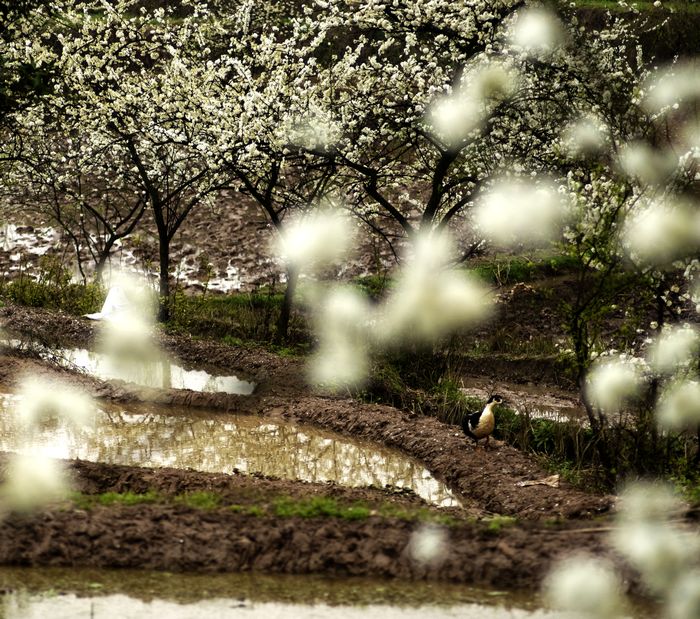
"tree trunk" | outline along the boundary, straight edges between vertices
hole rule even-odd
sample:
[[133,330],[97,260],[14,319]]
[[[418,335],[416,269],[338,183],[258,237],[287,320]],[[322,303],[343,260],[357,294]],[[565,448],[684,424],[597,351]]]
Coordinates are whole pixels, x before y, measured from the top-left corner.
[[287,284],[279,318],[277,324],[277,328],[275,336],[275,342],[280,343],[287,340],[293,300],[298,280],[298,272],[296,268],[289,266],[287,268]]
[[159,234],[159,264],[160,268],[159,283],[159,297],[158,322],[166,322],[170,317],[170,309],[169,305],[170,297],[169,274],[169,240],[165,234]]

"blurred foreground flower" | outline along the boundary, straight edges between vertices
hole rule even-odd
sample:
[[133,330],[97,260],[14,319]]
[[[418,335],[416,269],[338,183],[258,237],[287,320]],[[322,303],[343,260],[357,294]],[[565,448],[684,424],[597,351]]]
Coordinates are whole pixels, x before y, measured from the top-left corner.
[[626,399],[636,395],[642,384],[642,377],[638,369],[629,362],[619,359],[610,359],[608,360],[601,360],[597,362],[587,376],[586,392],[592,404],[597,408],[609,413],[618,412]]
[[601,619],[618,617],[623,605],[622,589],[620,581],[612,567],[605,562],[583,554],[566,559],[557,564],[550,573],[544,584],[544,592],[549,605],[559,610],[571,612],[576,617],[588,617],[592,619]]
[[593,115],[586,115],[568,124],[565,128],[561,135],[562,142],[570,157],[588,156],[596,154],[602,151],[605,147],[608,141],[607,134],[607,128],[602,120]]
[[162,354],[154,338],[155,312],[154,298],[151,289],[139,279],[129,274],[119,274],[112,278],[112,287],[119,291],[119,303],[117,308],[105,319],[100,324],[100,335],[98,346],[100,352],[108,356],[115,365],[127,365],[137,362],[151,362],[162,358]]
[[634,215],[626,225],[624,231],[624,243],[631,257],[649,265],[663,267],[696,251],[700,240],[697,211],[685,203],[653,202]]
[[309,214],[285,225],[281,233],[276,240],[273,248],[277,254],[289,264],[300,270],[326,267],[343,259],[351,250],[354,238],[354,227],[347,217],[341,212],[335,209],[324,208],[315,210]]
[[6,470],[4,483],[0,488],[0,509],[7,510],[29,511],[65,497],[69,490],[69,476],[61,463],[41,456],[14,454],[10,456]]
[[696,61],[685,61],[676,63],[652,76],[647,82],[644,89],[646,93],[643,103],[645,108],[651,112],[658,112],[679,102],[690,103],[700,98],[700,67]]
[[449,148],[459,149],[470,135],[480,129],[490,113],[493,105],[511,96],[516,88],[518,79],[514,71],[499,62],[489,61],[465,71],[461,82],[453,92],[436,100],[430,108],[425,120],[432,132]]
[[431,524],[421,526],[412,532],[407,549],[408,553],[412,560],[419,564],[425,565],[436,566],[442,563],[447,558],[448,552],[448,536],[446,530],[442,527]]
[[563,219],[564,209],[563,203],[555,187],[548,182],[534,183],[519,180],[502,180],[482,196],[477,205],[474,216],[478,226],[484,235],[500,245],[539,244],[554,239],[558,232]]
[[451,239],[444,233],[429,233],[414,240],[414,253],[404,264],[398,274],[390,294],[380,309],[381,319],[377,322],[376,337],[379,342],[417,341],[430,342],[454,330],[477,322],[487,317],[492,306],[489,289],[465,272],[447,268],[452,248]]
[[675,381],[665,389],[660,399],[657,411],[657,419],[660,425],[670,430],[680,430],[697,428],[700,423],[700,384],[696,381]]
[[648,359],[652,368],[661,373],[670,374],[687,365],[695,356],[700,346],[700,338],[696,329],[689,326],[669,328],[657,338],[648,353]]
[[678,162],[677,157],[671,152],[665,152],[655,149],[643,142],[630,142],[620,149],[618,164],[624,173],[628,176],[647,184],[654,185],[663,183],[675,172]]
[[532,7],[518,11],[510,35],[511,43],[530,55],[537,56],[548,55],[564,42],[565,38],[564,28],[560,20],[551,12],[542,7]]
[[366,378],[369,366],[368,351],[368,327],[370,319],[370,311],[366,298],[356,290],[346,287],[335,287],[327,294],[321,298],[315,317],[316,327],[315,331],[319,339],[319,345],[310,362],[310,372],[312,382],[334,387],[359,384]]
[[16,405],[18,417],[25,426],[32,426],[46,419],[57,417],[69,420],[77,426],[83,426],[88,424],[93,420],[96,410],[95,404],[91,397],[80,390],[54,379],[46,379],[35,377],[25,378],[21,383],[18,394],[20,398]]
[[644,581],[652,590],[660,594],[667,595],[672,591],[674,584],[678,582],[695,562],[700,548],[700,540],[696,534],[676,528],[669,522],[670,516],[681,506],[669,489],[661,485],[647,483],[634,485],[621,494],[620,521],[612,536],[613,545],[641,574]]

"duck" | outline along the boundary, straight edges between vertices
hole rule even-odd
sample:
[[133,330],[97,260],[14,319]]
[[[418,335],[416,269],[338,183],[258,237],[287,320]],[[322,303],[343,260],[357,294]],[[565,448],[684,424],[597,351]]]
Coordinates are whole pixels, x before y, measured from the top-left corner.
[[462,431],[469,437],[475,440],[477,446],[480,439],[486,438],[485,447],[488,446],[490,436],[495,428],[495,417],[493,409],[497,404],[501,404],[504,400],[502,396],[496,394],[491,396],[481,412],[477,412],[466,415],[462,422]]

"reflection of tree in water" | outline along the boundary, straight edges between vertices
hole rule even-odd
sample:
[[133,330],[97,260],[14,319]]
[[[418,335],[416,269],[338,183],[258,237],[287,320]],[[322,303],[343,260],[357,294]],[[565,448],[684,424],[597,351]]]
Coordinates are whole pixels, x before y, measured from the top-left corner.
[[[118,409],[99,413],[95,428],[79,430],[54,420],[51,427],[44,427],[31,438],[31,447],[55,457],[77,458],[108,463],[149,466],[168,466],[212,472],[231,472],[235,469],[279,477],[315,481],[332,480],[346,486],[391,485],[411,488],[425,499],[439,503],[450,503],[449,492],[419,463],[395,451],[384,449],[374,444],[352,441],[315,429],[287,424],[274,424],[253,416],[215,415],[194,414],[186,416],[163,415],[151,412],[133,413]],[[11,417],[4,413],[0,419],[0,449],[10,450],[19,448],[19,432]]]

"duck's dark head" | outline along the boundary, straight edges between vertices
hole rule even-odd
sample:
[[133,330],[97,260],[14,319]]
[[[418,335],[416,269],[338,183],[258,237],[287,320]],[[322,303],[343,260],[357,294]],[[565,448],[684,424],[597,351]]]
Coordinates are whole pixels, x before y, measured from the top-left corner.
[[492,403],[496,404],[500,404],[504,402],[504,400],[502,396],[496,394],[494,395],[493,395],[488,399],[487,404],[491,404]]

